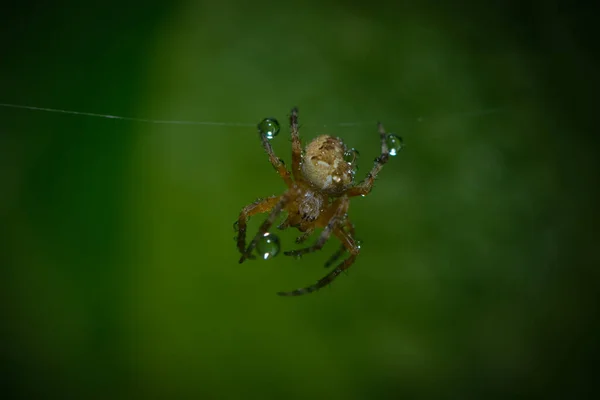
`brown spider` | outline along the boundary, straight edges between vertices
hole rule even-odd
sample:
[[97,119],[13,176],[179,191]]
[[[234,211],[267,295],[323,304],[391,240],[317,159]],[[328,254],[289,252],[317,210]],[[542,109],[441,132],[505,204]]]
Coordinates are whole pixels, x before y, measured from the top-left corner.
[[[350,198],[359,195],[364,196],[369,193],[378,174],[389,158],[390,154],[386,140],[389,138],[400,139],[393,135],[387,136],[382,124],[378,123],[381,142],[381,155],[375,160],[375,164],[364,180],[354,185],[355,160],[347,161],[348,150],[340,138],[323,135],[316,138],[307,145],[303,155],[299,133],[297,108],[293,108],[290,117],[290,124],[292,144],[292,171],[288,171],[281,160],[276,156],[266,135],[259,129],[262,144],[268,155],[271,163],[289,188],[280,196],[273,196],[259,200],[243,208],[236,223],[238,231],[237,246],[242,255],[239,262],[254,258],[252,252],[261,238],[267,233],[282,211],[287,211],[287,217],[278,229],[294,227],[303,233],[296,239],[296,243],[302,243],[318,228],[324,228],[316,242],[310,247],[284,252],[285,255],[298,257],[321,249],[332,234],[341,241],[342,247],[326,262],[326,267],[335,262],[346,250],[351,254],[331,272],[311,286],[287,292],[277,292],[282,296],[295,296],[313,292],[332,282],[340,273],[348,269],[354,262],[359,253],[360,247],[354,237],[354,227],[347,216]],[[269,216],[262,224],[250,244],[246,248],[246,237],[247,221],[254,214],[270,212]]]

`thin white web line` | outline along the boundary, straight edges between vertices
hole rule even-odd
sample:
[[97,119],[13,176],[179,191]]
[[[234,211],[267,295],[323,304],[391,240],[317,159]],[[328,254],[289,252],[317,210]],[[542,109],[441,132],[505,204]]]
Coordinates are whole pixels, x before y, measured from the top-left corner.
[[[255,127],[257,123],[221,122],[200,121],[182,120],[161,120],[120,116],[116,115],[95,113],[42,107],[4,103],[0,103],[0,107],[12,108],[75,115],[128,121],[157,124],[187,125],[208,126],[243,127]],[[490,108],[472,111],[448,113],[446,114],[434,114],[426,117],[408,118],[418,122],[423,122],[432,119],[455,117],[474,117],[492,114],[504,111],[504,107]],[[316,124],[316,126],[350,127],[374,124],[376,124],[376,121],[368,122],[349,122],[329,124]],[[399,121],[386,121],[386,125],[396,123]]]
[[95,117],[100,118],[113,119],[137,122],[160,124],[198,125],[213,126],[232,126],[249,127],[256,126],[256,124],[229,122],[208,122],[177,120],[159,120],[140,118],[128,117],[106,114],[93,113],[59,109],[12,104],[0,103],[0,106],[4,107],[48,112]]

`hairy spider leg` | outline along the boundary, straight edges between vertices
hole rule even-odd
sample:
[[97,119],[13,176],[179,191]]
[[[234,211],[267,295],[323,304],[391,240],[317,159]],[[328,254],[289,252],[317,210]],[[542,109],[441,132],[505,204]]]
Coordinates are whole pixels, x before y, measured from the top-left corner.
[[294,186],[279,197],[277,202],[271,209],[270,214],[260,227],[257,233],[244,252],[242,250],[242,256],[239,261],[240,264],[247,258],[251,258],[251,253],[255,247],[258,240],[269,230],[283,210],[284,210],[285,206],[296,199],[300,191],[296,186]]
[[[324,267],[327,268],[329,267],[339,259],[346,251],[346,247],[343,243],[339,248],[329,259],[325,264]],[[345,222],[343,229],[350,233],[351,237],[355,238],[354,237],[355,233],[355,228],[353,224],[351,223],[349,219],[346,219]]]
[[277,228],[277,229],[282,230],[284,230],[290,227],[289,219],[287,217]]
[[378,174],[389,159],[389,152],[386,141],[386,133],[382,124],[378,122],[378,129],[380,134],[381,144],[381,155],[375,159],[375,164],[364,180],[354,187],[351,188],[346,192],[347,196],[351,197],[368,194],[372,189],[375,180]]
[[290,118],[290,127],[292,143],[292,173],[295,181],[303,181],[301,170],[302,147],[301,142],[299,136],[298,113],[298,108],[294,107],[291,111]]
[[252,259],[255,258],[252,254],[245,255],[246,243],[245,244],[247,224],[248,219],[255,214],[268,212],[276,206],[281,196],[272,196],[264,199],[259,199],[253,203],[246,206],[242,209],[238,218],[237,223],[238,234],[237,241],[237,246],[243,258],[248,258]]
[[289,172],[286,168],[282,160],[276,156],[270,143],[269,140],[264,133],[259,130],[259,133],[263,147],[267,154],[271,163],[280,176],[288,187],[289,188],[293,186],[293,182]]
[[304,254],[314,252],[320,250],[328,240],[333,230],[341,224],[349,206],[349,199],[345,196],[337,199],[331,207],[332,213],[327,213],[322,215],[317,222],[318,226],[321,221],[328,221],[316,242],[311,246],[309,247],[285,252],[284,254],[288,256],[301,256]]
[[350,234],[339,227],[335,227],[333,234],[345,245],[346,249],[350,252],[350,256],[339,264],[337,267],[324,277],[311,286],[294,290],[289,292],[278,292],[277,294],[281,296],[298,296],[316,291],[329,284],[339,276],[343,272],[349,268],[354,262],[360,251],[354,240]]
[[308,239],[312,234],[314,232],[314,228],[310,228],[304,232],[294,240],[298,244],[302,243]]

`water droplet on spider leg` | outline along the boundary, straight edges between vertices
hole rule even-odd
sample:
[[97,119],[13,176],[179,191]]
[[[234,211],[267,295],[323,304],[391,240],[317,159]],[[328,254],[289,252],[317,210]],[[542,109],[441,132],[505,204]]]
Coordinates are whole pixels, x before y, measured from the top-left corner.
[[359,153],[355,148],[351,148],[351,149],[345,151],[343,157],[344,155],[344,160],[349,164],[355,164],[358,160],[360,154]]
[[258,125],[258,129],[261,135],[265,135],[266,139],[272,140],[276,136],[277,136],[280,130],[280,126],[278,121],[274,118],[264,118]]
[[279,253],[280,249],[280,242],[278,236],[268,232],[267,232],[256,242],[256,251],[261,258],[265,260],[275,257]]
[[402,138],[394,134],[388,134],[386,140],[386,142],[390,156],[396,156],[402,148],[404,144]]
[[355,242],[356,247],[359,249],[361,249],[362,244],[362,240],[358,239],[356,239]]

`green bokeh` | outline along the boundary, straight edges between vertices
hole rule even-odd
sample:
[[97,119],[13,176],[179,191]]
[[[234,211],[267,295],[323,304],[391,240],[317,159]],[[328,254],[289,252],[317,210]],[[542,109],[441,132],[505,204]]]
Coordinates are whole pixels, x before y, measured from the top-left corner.
[[[310,3],[200,2],[126,4],[106,1],[99,6],[64,1],[60,6],[30,3],[4,12],[0,34],[0,102],[154,119],[226,122],[226,126],[147,123],[0,107],[0,216],[3,230],[0,259],[2,388],[14,397],[135,398],[484,398],[491,394],[510,397],[552,394],[571,398],[586,397],[593,388],[589,367],[597,354],[597,211],[597,139],[587,133],[594,107],[585,9],[465,4],[409,6],[323,1]],[[260,197],[283,193],[284,185],[269,164],[254,129],[232,123],[256,123],[268,115],[278,118],[284,128],[273,144],[278,155],[291,163],[286,118],[292,106],[300,107],[301,133],[305,141],[323,133],[337,135],[361,152],[359,175],[367,172],[378,153],[377,119],[405,139],[406,148],[386,165],[371,195],[351,201],[350,215],[363,242],[361,255],[348,274],[318,293],[296,298],[280,298],[274,293],[311,284],[326,273],[322,265],[338,245],[330,242],[323,252],[297,260],[284,257],[238,264],[232,225],[242,207]],[[291,248],[296,232],[281,233],[283,248]],[[251,233],[263,218],[252,219]]]

